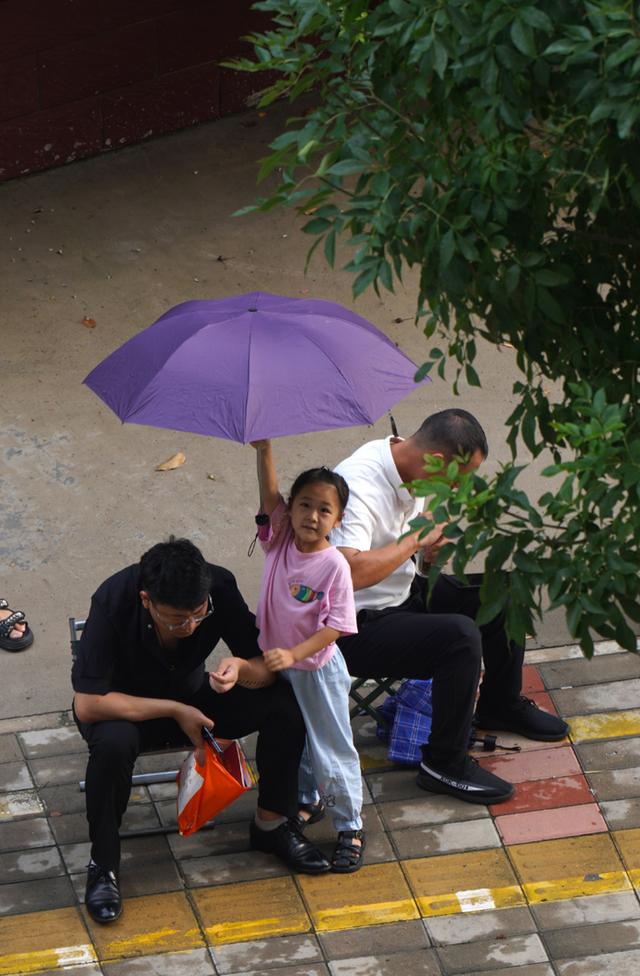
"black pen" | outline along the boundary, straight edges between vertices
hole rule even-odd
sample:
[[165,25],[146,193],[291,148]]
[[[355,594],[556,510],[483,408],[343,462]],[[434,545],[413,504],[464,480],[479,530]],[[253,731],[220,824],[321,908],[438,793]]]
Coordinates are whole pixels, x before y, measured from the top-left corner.
[[202,726],[202,735],[204,739],[218,754],[222,755],[224,750],[221,747],[211,732],[206,726]]

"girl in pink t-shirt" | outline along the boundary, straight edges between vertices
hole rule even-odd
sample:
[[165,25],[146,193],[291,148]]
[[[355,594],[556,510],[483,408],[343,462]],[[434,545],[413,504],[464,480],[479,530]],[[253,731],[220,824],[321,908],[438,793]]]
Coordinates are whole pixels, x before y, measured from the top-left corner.
[[269,517],[268,531],[258,533],[266,556],[257,614],[259,641],[268,669],[280,673],[291,683],[307,727],[307,739],[299,776],[300,826],[320,820],[328,806],[339,837],[331,861],[333,871],[344,873],[356,871],[362,865],[365,841],[361,818],[362,786],[359,758],[353,743],[348,704],[351,680],[336,640],[357,630],[351,573],[345,557],[326,539],[329,533],[341,520],[348,498],[348,487],[343,478],[327,468],[310,469],[297,477],[286,505],[279,491],[270,441],[264,440],[252,444],[256,448],[261,511]]

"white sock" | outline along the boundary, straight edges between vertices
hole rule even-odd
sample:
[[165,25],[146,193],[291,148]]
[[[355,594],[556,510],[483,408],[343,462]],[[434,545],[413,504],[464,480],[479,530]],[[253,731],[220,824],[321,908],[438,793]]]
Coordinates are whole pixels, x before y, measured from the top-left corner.
[[271,831],[276,829],[284,823],[286,822],[287,818],[283,816],[279,817],[276,819],[262,819],[256,812],[254,820],[256,825],[260,830],[267,831]]

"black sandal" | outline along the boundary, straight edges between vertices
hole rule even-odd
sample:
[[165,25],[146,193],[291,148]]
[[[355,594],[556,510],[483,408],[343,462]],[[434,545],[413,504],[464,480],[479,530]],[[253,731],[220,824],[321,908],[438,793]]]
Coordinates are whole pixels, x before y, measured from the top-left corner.
[[[363,858],[366,842],[364,829],[339,831],[338,840],[331,858],[331,868],[334,873],[352,873],[360,869],[363,863]],[[359,846],[350,842],[355,839],[361,840]]]
[[327,805],[320,799],[317,803],[311,804],[299,803],[299,809],[309,813],[310,817],[304,818],[300,813],[295,817],[291,819],[302,829],[321,820],[325,815]]
[[[25,614],[21,611],[12,611],[10,615],[0,621],[0,648],[11,652],[24,650],[33,643],[34,636],[25,618]],[[14,638],[10,637],[11,630],[15,628],[15,624],[25,623],[25,632],[18,638]],[[0,598],[0,610],[9,609],[7,601]]]

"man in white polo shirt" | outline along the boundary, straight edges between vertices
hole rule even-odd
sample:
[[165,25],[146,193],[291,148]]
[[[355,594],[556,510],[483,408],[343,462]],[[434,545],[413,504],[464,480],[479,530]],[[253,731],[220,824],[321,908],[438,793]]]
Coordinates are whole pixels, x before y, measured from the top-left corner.
[[480,727],[512,731],[533,739],[553,741],[563,739],[569,729],[564,721],[542,710],[521,694],[524,649],[506,638],[503,614],[478,629],[474,622],[479,603],[480,575],[471,576],[467,586],[442,573],[426,605],[426,580],[416,574],[412,557],[421,549],[427,563],[432,561],[445,540],[437,528],[420,541],[417,532],[398,542],[422,508],[422,500],[414,498],[401,484],[424,477],[424,454],[441,455],[447,463],[456,456],[468,459],[464,470],[476,470],[489,453],[486,438],[479,422],[465,410],[452,409],[433,414],[408,440],[392,437],[367,443],[335,468],[349,484],[349,501],[341,523],[331,534],[331,540],[343,553],[351,565],[358,615],[358,633],[338,641],[351,675],[366,677],[433,678],[432,693],[433,714],[430,740],[422,746],[423,758],[416,782],[427,791],[451,794],[469,802],[498,803],[511,797],[513,786],[482,768],[467,754],[482,657],[486,666],[476,712]]

